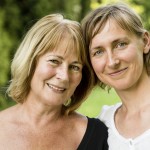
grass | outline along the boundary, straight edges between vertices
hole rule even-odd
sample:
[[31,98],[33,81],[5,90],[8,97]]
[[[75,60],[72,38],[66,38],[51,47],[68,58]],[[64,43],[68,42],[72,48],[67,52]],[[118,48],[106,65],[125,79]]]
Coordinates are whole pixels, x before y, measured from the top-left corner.
[[112,105],[120,101],[120,100],[116,93],[112,88],[108,94],[108,92],[103,90],[98,87],[94,88],[96,89],[93,89],[92,93],[90,95],[86,100],[80,107],[78,110],[79,113],[80,111],[80,113],[90,117],[96,117],[100,112],[103,105]]

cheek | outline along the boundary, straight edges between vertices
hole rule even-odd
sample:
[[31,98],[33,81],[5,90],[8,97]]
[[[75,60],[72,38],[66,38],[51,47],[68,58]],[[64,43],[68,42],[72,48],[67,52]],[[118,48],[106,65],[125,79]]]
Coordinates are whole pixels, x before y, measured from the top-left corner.
[[82,79],[82,73],[77,75],[71,76],[73,78],[70,80],[74,88],[76,88],[80,83]]
[[126,62],[130,62],[132,61],[136,58],[135,55],[136,57],[135,53],[134,53],[131,51],[127,51],[119,55],[120,60],[124,60]]
[[96,58],[91,58],[91,63],[94,70],[96,74],[99,73],[103,72],[103,71],[105,67],[105,60]]
[[38,67],[35,71],[35,72],[31,81],[31,89],[34,91],[39,91],[40,93],[41,89],[43,89],[45,87],[47,80],[51,79],[54,75],[53,76],[54,72],[53,74],[54,71],[48,69],[43,66],[44,67],[40,68]]
[[142,51],[139,50],[134,47],[131,47],[131,48],[124,52],[125,53],[120,54],[120,59],[125,60],[127,62],[134,62],[139,63],[137,62],[141,63],[143,60],[143,55]]
[[76,81],[77,87],[79,85],[82,79],[82,73],[77,77]]
[[39,66],[38,70],[37,68],[37,74],[38,72],[39,76],[45,76],[46,77],[47,76],[48,77],[54,74],[55,74],[55,69],[47,65],[42,65],[44,66]]

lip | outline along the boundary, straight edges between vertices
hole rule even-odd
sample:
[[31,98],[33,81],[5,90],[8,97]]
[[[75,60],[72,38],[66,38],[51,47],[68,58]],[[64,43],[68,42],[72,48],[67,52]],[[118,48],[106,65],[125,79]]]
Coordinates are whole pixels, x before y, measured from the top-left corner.
[[63,92],[67,89],[66,88],[55,86],[57,85],[54,85],[47,83],[48,87],[57,92]]
[[122,69],[109,73],[108,74],[108,75],[113,76],[115,76],[123,74],[125,72],[127,72],[125,71],[129,68],[127,67]]

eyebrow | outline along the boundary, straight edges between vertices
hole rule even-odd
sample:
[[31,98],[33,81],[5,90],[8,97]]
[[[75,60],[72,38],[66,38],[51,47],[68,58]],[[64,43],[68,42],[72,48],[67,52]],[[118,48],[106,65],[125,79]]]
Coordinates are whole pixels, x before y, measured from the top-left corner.
[[[124,40],[128,41],[130,40],[126,37],[121,37],[123,38],[118,38],[112,41],[111,40],[111,45],[112,45],[120,41]],[[98,46],[91,48],[93,49],[89,48],[90,51],[96,50],[102,48],[103,48],[103,46],[99,46],[98,44]]]
[[82,65],[84,64],[78,61],[75,61],[71,63],[76,64]]
[[122,37],[124,38],[119,38],[111,42],[113,43],[111,44],[116,43],[120,41],[128,41],[130,40],[126,37]]
[[[50,56],[58,57],[58,58],[63,60],[64,58],[62,56],[56,55],[47,55]],[[79,64],[82,65],[84,64],[79,61],[74,61],[71,63],[75,64]]]

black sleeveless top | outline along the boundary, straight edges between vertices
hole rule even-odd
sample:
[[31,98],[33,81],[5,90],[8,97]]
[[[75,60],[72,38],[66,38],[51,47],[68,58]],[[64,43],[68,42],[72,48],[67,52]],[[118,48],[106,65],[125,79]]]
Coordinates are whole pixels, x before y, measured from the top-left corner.
[[108,150],[108,146],[107,141],[108,136],[107,127],[104,125],[105,124],[98,119],[96,118],[88,118],[88,123],[86,131],[84,136],[77,150]]

